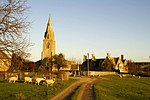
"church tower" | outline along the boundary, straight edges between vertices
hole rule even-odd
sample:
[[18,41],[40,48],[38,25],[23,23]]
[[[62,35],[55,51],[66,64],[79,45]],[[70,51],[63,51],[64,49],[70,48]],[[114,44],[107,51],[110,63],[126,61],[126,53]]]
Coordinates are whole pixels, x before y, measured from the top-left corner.
[[45,58],[51,58],[51,56],[55,55],[55,49],[56,51],[55,44],[55,40],[54,33],[52,27],[52,23],[50,17],[49,17],[47,25],[46,31],[44,35],[43,44],[42,56],[42,60]]

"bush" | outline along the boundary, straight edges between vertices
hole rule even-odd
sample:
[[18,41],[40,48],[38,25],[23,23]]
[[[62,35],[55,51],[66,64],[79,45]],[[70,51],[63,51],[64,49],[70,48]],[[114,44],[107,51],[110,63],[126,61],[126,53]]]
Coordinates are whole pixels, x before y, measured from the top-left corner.
[[58,76],[59,79],[64,80],[68,80],[69,78],[69,74],[70,72],[63,71],[59,71]]

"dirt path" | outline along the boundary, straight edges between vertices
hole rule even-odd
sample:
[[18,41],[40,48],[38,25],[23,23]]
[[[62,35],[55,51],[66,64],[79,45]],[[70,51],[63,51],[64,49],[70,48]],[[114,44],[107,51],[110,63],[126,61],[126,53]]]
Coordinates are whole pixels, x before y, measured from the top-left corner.
[[91,79],[89,80],[91,81],[89,81],[84,84],[83,83],[83,88],[81,89],[79,94],[77,100],[95,100],[94,86],[94,84],[97,79],[95,78]]
[[[77,95],[77,100],[94,100],[95,96],[94,94],[93,85],[97,79],[98,78],[92,78],[83,77],[79,78],[76,78],[80,80],[76,82],[71,85],[67,88],[57,95],[54,97],[50,99],[53,100],[70,100],[72,96],[76,91],[79,87],[80,89],[78,97]],[[80,88],[81,87],[83,88]]]

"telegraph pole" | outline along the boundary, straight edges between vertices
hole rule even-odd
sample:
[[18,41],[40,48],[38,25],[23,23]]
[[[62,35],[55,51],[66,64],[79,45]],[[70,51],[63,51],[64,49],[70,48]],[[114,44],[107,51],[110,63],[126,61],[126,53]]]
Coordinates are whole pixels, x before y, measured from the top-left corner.
[[89,75],[89,53],[87,53],[87,65],[88,77]]
[[49,61],[50,62],[49,69],[49,77],[51,80],[52,76],[51,74],[52,70],[52,52],[50,52],[50,56],[51,54]]

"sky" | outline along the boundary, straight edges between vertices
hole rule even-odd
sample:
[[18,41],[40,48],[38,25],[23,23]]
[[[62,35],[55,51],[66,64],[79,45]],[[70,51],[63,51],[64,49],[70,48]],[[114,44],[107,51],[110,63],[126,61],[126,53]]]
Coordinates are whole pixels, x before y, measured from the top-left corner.
[[35,61],[40,60],[41,58],[42,47],[42,43],[46,29],[47,24],[49,16],[51,17],[53,30],[55,35],[56,45],[56,53],[63,53],[67,59],[75,59],[82,62],[83,55],[88,55],[86,53],[93,54],[98,58],[102,58],[106,57],[107,53],[111,53],[111,56],[116,57],[120,57],[121,54],[124,54],[125,59],[129,60],[138,61],[150,61],[150,13],[150,0],[28,0],[27,5],[30,7],[28,15],[28,19],[31,23],[31,27],[29,31],[30,40],[34,45],[30,47],[30,51],[31,55],[30,60]]

